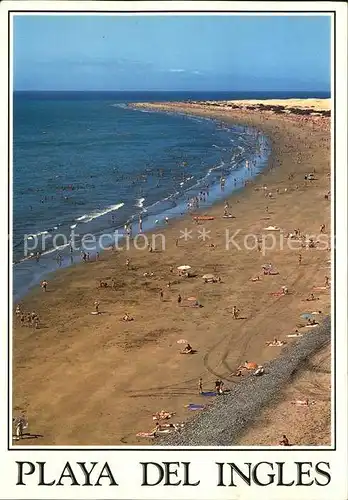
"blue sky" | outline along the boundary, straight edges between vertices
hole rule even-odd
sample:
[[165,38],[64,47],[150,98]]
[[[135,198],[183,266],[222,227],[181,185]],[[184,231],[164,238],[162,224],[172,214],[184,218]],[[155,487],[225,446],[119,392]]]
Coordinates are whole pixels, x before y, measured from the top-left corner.
[[13,51],[14,90],[239,90],[252,91],[277,90],[281,91],[302,90],[330,90],[330,18],[326,16],[253,16],[113,16],[109,15],[91,16],[39,16],[14,16]]

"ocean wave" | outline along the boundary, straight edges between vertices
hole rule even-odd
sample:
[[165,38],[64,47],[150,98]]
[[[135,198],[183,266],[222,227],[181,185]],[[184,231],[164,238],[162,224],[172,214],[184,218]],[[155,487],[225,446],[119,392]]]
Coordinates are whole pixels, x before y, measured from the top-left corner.
[[128,109],[128,108],[127,104],[123,103],[115,103],[110,105],[111,107],[115,107],[123,109]]
[[106,214],[110,212],[115,211],[119,209],[124,206],[124,203],[117,203],[119,204],[112,205],[106,208],[99,211],[95,211],[89,214],[84,215],[82,220],[82,218],[79,219],[81,220],[85,223],[89,222]]
[[50,231],[43,231],[39,232],[34,234],[35,233],[33,233],[27,236],[27,239],[33,239],[38,236],[42,236],[50,233],[48,232]]
[[67,243],[59,246],[56,246],[42,253],[42,255],[45,255],[53,253],[53,252],[61,250],[71,245],[69,244],[71,243]]
[[136,200],[135,207],[142,208],[144,207],[144,204],[145,198],[140,198]]

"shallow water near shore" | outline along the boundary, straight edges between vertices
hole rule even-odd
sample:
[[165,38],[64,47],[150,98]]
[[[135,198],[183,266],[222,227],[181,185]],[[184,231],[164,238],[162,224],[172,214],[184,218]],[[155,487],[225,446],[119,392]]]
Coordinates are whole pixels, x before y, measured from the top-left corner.
[[[131,223],[133,236],[138,233],[138,217],[143,219],[143,232],[163,226],[165,218],[171,219],[180,217],[187,213],[187,201],[205,191],[210,193],[200,199],[199,208],[203,210],[244,186],[245,180],[257,175],[267,164],[270,149],[269,140],[253,129],[223,124],[219,121],[174,113],[147,112],[127,108],[126,103],[102,100],[78,101],[27,100],[15,102],[15,125],[14,146],[14,198],[13,249],[14,259],[13,286],[14,300],[18,300],[50,272],[80,262],[79,242],[87,232],[98,238],[102,235],[109,235],[103,239],[104,247],[113,244],[115,233],[122,234],[125,222]],[[38,263],[32,258],[23,259],[24,239],[27,245],[27,253],[43,252]],[[74,232],[76,251],[70,252],[69,240]],[[220,185],[221,176],[226,179],[224,189]],[[98,244],[91,254],[101,249]],[[57,247],[61,258],[57,263]],[[246,169],[246,161],[251,165]]]

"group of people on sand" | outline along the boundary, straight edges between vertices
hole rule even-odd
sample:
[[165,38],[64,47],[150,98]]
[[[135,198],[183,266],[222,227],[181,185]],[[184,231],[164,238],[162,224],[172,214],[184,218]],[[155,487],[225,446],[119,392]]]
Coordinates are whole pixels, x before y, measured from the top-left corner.
[[38,329],[40,326],[40,319],[38,315],[34,311],[25,313],[26,312],[22,311],[21,307],[18,303],[15,310],[16,317],[20,320],[21,324],[22,327],[26,326],[31,327]]
[[113,279],[112,277],[110,285],[106,280],[99,280],[97,287],[99,289],[105,289],[109,288],[112,290],[117,290],[116,282],[114,278]]
[[[224,388],[224,383],[221,379],[217,379],[215,382],[215,393],[218,395],[223,394],[225,389]],[[203,395],[204,394],[203,387],[203,381],[201,377],[200,377],[198,381],[198,391],[199,395]]]

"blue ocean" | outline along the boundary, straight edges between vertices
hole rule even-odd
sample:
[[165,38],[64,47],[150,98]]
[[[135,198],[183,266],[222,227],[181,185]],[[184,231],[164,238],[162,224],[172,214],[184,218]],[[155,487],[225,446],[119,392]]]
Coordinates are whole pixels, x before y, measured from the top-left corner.
[[[18,298],[50,272],[73,262],[73,256],[67,242],[73,230],[79,238],[88,233],[98,235],[122,229],[126,223],[133,224],[141,217],[146,229],[162,223],[165,217],[169,219],[180,216],[186,211],[188,200],[204,191],[209,191],[209,196],[202,201],[201,206],[207,206],[244,185],[246,161],[253,162],[253,173],[257,174],[266,165],[269,152],[268,141],[256,131],[236,126],[227,126],[213,120],[177,114],[150,112],[128,108],[128,102],[168,101],[284,97],[284,94],[261,95],[236,93],[138,92],[15,92],[13,98],[13,253],[14,271],[13,276],[14,298]],[[225,191],[220,190],[221,176],[226,179]],[[39,262],[32,256],[40,252]],[[56,258],[58,251],[60,256],[59,265]]]

